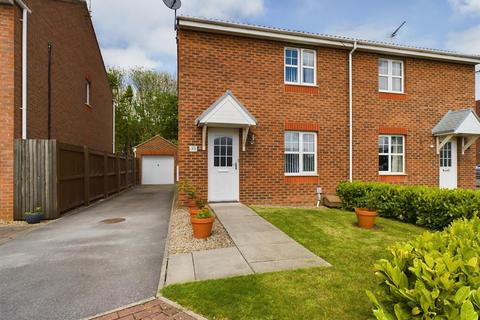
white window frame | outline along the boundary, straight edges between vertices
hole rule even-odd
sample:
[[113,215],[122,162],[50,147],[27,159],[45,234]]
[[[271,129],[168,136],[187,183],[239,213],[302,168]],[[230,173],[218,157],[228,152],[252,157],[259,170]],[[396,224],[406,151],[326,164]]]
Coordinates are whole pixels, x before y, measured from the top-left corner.
[[[299,173],[289,173],[285,172],[285,156],[284,159],[284,164],[283,162],[284,172],[285,176],[318,176],[317,165],[318,161],[317,156],[317,132],[307,131],[284,130],[284,155],[289,154],[299,154]],[[287,151],[285,148],[285,135],[287,132],[294,133],[299,133],[299,151]],[[307,172],[303,171],[303,154],[314,154],[314,172]],[[314,152],[303,152],[303,135],[305,134],[314,135]]]
[[[380,61],[378,62],[387,62],[388,66],[387,69],[387,74],[384,74],[380,73],[380,66],[378,63],[378,82],[379,92],[392,93],[396,93],[403,94],[405,89],[404,82],[405,76],[404,61],[402,60],[388,59],[382,58],[378,60]],[[401,76],[397,76],[393,75],[393,65],[394,61],[396,63],[400,63],[401,65],[402,74]],[[398,91],[393,90],[393,78],[401,79],[402,90]],[[388,89],[384,90],[380,88],[380,77],[387,77],[387,83]]]
[[85,80],[85,84],[84,82],[85,88],[84,87],[85,93],[85,104],[89,106],[91,106],[90,101],[91,84],[90,80],[86,79]]
[[[378,161],[380,157],[381,156],[388,156],[389,171],[380,171],[379,169],[379,175],[405,175],[406,170],[405,165],[405,149],[406,139],[405,135],[400,135],[396,134],[398,135],[379,135],[379,139],[377,140],[377,151],[378,149],[378,141],[381,138],[388,138],[388,152],[386,153],[382,153],[378,152]],[[402,167],[403,171],[401,172],[392,172],[392,166],[391,164],[392,160],[392,156],[402,156]],[[401,137],[402,139],[402,153],[393,153],[391,148],[392,144],[392,137]]]
[[[289,47],[284,47],[284,83],[290,85],[314,86],[316,86],[317,80],[317,54],[316,50],[312,49],[308,49]],[[286,64],[286,54],[287,50],[293,50],[297,51],[298,55],[298,64],[294,65]],[[298,82],[291,82],[286,80],[286,71],[287,67],[297,67],[297,76]],[[314,66],[312,67],[303,65],[303,55],[305,51],[312,52],[314,57]],[[313,83],[307,83],[303,81],[303,69],[305,68],[314,70],[314,79]]]

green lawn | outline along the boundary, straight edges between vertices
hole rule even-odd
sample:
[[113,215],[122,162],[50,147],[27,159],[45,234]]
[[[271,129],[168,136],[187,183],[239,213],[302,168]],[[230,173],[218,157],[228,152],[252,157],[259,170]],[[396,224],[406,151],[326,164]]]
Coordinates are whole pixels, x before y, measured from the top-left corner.
[[388,247],[398,241],[406,240],[423,232],[421,228],[395,221],[379,218],[376,224],[381,228],[373,231],[362,230],[354,225],[356,219],[355,214],[339,210],[319,210],[253,207],[255,211],[307,248],[333,265],[329,268],[317,268],[239,277],[169,286],[162,290],[163,295],[211,319],[364,319],[371,318],[371,306],[365,294],[366,289],[375,290],[377,281],[372,269],[376,260],[388,256]]

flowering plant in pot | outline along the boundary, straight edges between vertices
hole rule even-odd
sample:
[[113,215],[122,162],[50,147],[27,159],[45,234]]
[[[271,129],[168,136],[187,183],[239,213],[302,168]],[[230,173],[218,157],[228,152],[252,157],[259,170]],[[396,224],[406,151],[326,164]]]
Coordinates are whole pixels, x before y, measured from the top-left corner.
[[371,191],[368,191],[362,199],[360,199],[358,203],[361,204],[362,207],[355,208],[355,212],[356,214],[359,227],[365,229],[372,229],[375,225],[375,221],[377,216],[376,205],[377,199],[375,194]]
[[43,218],[44,218],[44,214],[43,214],[40,209],[40,213],[39,211],[38,213],[36,209],[35,212],[26,212],[24,213],[25,221],[29,224],[36,224],[40,223]]
[[212,212],[207,208],[202,209],[197,215],[191,217],[191,221],[193,230],[194,237],[197,239],[203,239],[207,238],[211,235],[213,224],[215,217]]

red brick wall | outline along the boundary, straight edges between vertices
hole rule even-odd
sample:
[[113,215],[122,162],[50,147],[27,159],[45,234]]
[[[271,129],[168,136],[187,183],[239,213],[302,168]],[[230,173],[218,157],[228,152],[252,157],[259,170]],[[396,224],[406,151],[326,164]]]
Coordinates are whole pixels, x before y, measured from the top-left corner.
[[[317,47],[317,88],[284,86],[284,47],[290,44],[266,40],[254,39],[184,30],[179,31],[179,155],[180,179],[187,178],[195,184],[203,198],[207,198],[207,151],[188,153],[188,145],[201,145],[201,129],[194,126],[195,119],[227,90],[231,90],[257,119],[259,125],[252,130],[255,135],[255,144],[247,146],[247,152],[240,151],[240,200],[246,203],[279,204],[315,204],[315,186],[322,186],[326,192],[334,192],[338,183],[348,178],[348,50]],[[354,179],[378,181],[378,135],[381,128],[407,130],[406,164],[408,173],[403,183],[438,185],[438,161],[431,132],[433,127],[448,110],[472,106],[474,102],[474,75],[472,66],[438,62],[409,58],[405,60],[406,84],[405,95],[379,95],[378,90],[378,55],[356,52],[354,61]],[[284,177],[284,130],[293,126],[307,126],[312,130],[318,130],[318,177]],[[474,187],[474,147],[463,156],[459,155],[459,186]]]
[[[154,155],[172,155],[175,159],[175,163],[174,167],[176,168],[177,162],[177,156],[178,148],[173,144],[167,140],[159,136],[156,136],[136,148],[136,152],[135,154],[137,159],[140,159],[139,164],[138,172],[139,171],[138,177],[142,177],[141,159],[143,156]],[[141,183],[141,181],[138,182]]]
[[[404,128],[408,131],[406,135],[406,176],[402,178],[404,183],[438,186],[439,181],[439,167],[434,138],[430,132],[447,111],[475,106],[475,83],[473,66],[408,58],[404,59],[405,73],[405,94],[401,95],[402,99],[398,99],[398,95],[378,94],[377,63],[378,55],[367,53],[356,53],[354,60],[354,179],[360,180],[375,181],[379,180],[378,169],[374,164],[378,163],[377,144],[380,127]],[[475,146],[467,151],[464,156],[458,149],[458,187],[473,188],[475,184]],[[392,177],[399,183],[399,177]],[[461,139],[456,145],[461,146]]]
[[14,75],[15,59],[14,51],[15,21],[15,16],[14,7],[6,5],[0,5],[0,81],[1,85],[0,92],[0,164],[0,219],[13,220],[13,146],[14,126],[13,122],[14,112],[14,83],[15,79]]
[[[103,151],[112,151],[113,134],[112,121],[112,96],[102,59],[85,2],[78,1],[28,0],[28,5],[33,11],[29,16],[28,61],[28,137],[35,139],[47,138],[48,128],[48,88],[47,84],[48,76],[48,42],[52,43],[52,138],[67,143],[79,145],[86,145],[91,148]],[[85,106],[84,89],[84,82],[87,77],[91,82],[91,108]],[[15,128],[16,137],[20,137],[21,131],[21,118],[16,116]]]

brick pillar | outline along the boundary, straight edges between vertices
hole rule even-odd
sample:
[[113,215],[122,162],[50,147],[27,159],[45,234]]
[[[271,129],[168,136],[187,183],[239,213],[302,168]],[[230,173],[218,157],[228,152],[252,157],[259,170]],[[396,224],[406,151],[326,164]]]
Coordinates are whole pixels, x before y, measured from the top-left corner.
[[13,168],[14,116],[14,19],[14,7],[7,5],[0,5],[0,81],[1,85],[0,90],[0,219],[9,220],[13,220],[14,195],[13,190]]

